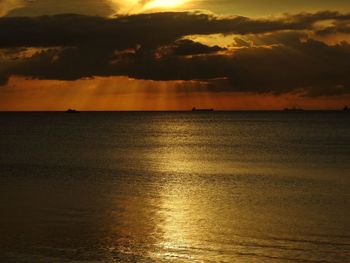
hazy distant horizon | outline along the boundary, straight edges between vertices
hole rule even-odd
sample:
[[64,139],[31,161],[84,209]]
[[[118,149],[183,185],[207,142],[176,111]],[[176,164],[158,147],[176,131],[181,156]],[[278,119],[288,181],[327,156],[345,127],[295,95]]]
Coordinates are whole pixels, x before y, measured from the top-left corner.
[[[126,110],[83,110],[76,108],[66,108],[68,109],[56,110],[1,110],[0,112],[24,112],[22,113],[29,112],[49,112],[56,113],[65,112],[69,109],[73,109],[78,111],[81,112],[192,112],[192,108],[190,109],[182,109],[178,110],[174,109],[165,109],[151,110],[153,109],[145,110],[134,109]],[[216,112],[286,112],[286,110],[286,109],[290,109],[292,108],[273,109],[219,109],[211,108]],[[344,111],[345,106],[341,108],[327,109],[310,109],[300,108],[302,111],[307,112],[318,112],[316,111],[325,112],[335,112]],[[292,110],[291,111],[287,111],[288,112],[295,113],[297,113]],[[202,108],[197,108],[200,109]]]

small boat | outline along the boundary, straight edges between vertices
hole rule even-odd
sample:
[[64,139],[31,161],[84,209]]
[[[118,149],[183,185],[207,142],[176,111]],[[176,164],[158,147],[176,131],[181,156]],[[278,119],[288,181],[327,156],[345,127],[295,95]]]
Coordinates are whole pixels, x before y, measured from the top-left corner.
[[298,112],[305,111],[303,109],[294,107],[292,108],[285,108],[284,111],[289,112]]
[[343,108],[343,111],[350,111],[350,107],[346,106]]
[[65,112],[68,113],[78,113],[80,112],[74,109],[69,109]]
[[208,109],[210,108],[206,109],[205,108],[201,109],[198,109],[194,107],[195,108],[192,108],[193,113],[194,111],[207,112],[211,112],[215,110],[212,108]]

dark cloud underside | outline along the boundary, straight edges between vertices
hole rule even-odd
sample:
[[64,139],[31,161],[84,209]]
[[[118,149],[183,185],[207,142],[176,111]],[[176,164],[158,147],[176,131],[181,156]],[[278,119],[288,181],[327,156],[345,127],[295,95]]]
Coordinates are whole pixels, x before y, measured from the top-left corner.
[[[33,55],[24,57],[12,55],[11,59],[4,57],[2,63],[6,63],[6,67],[0,67],[0,84],[4,84],[9,75],[19,75],[42,79],[73,80],[97,76],[128,76],[139,79],[156,80],[202,80],[211,91],[238,91],[284,93],[294,91],[300,91],[310,96],[335,95],[350,93],[350,45],[346,42],[335,45],[329,45],[312,37],[334,34],[338,32],[346,33],[350,19],[350,14],[327,11],[315,13],[304,13],[271,19],[252,19],[240,16],[221,18],[201,13],[173,12],[124,16],[112,19],[92,16],[72,15],[64,15],[37,17],[0,17],[0,47],[4,50],[14,50],[25,47],[45,48]],[[232,37],[232,45],[237,44],[232,50],[217,46],[208,46],[197,42],[184,39],[187,35],[235,34],[236,38]],[[316,23],[327,22],[327,26],[320,28]]]

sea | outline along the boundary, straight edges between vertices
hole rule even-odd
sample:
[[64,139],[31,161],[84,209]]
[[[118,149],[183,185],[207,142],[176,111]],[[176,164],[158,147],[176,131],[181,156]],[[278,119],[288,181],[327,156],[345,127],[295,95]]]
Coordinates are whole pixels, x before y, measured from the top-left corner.
[[327,262],[350,263],[350,113],[338,111],[272,112],[268,111],[244,112],[83,112],[72,114],[61,112],[1,112],[0,118],[0,262],[28,263],[35,262],[102,262]]

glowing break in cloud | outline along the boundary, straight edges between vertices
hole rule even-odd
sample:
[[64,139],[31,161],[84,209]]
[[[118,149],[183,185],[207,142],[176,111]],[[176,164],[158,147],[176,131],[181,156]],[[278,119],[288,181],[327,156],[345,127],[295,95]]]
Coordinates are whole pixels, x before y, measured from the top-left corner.
[[153,10],[176,9],[184,6],[187,1],[185,0],[109,0],[110,3],[114,9],[117,13],[126,14],[131,14],[140,13],[152,10]]
[[0,16],[6,15],[8,11],[12,10],[12,9],[20,7],[25,5],[26,1],[22,0],[0,0]]

